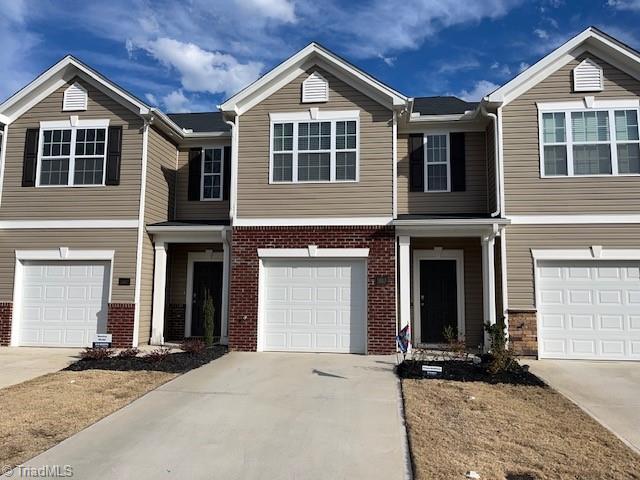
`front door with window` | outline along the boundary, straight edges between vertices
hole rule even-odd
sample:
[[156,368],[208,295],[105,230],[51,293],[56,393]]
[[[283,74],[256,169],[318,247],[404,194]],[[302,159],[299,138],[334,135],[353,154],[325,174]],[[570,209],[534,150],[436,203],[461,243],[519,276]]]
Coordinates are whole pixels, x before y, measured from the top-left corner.
[[215,310],[214,317],[214,337],[219,339],[221,334],[222,285],[223,271],[223,262],[194,262],[193,267],[193,293],[191,315],[191,336],[196,337],[204,335],[204,322],[203,307],[207,294],[212,296]]
[[444,331],[450,325],[456,333],[458,326],[456,260],[420,260],[420,327],[422,343],[441,343],[445,342]]

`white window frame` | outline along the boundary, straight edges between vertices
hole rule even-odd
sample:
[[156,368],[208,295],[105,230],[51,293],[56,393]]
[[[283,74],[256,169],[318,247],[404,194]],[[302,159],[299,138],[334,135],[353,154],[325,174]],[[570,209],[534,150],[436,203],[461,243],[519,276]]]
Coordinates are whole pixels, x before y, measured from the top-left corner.
[[[36,171],[36,187],[41,188],[65,188],[69,187],[78,188],[84,188],[101,187],[105,186],[106,172],[106,162],[108,146],[108,135],[109,119],[87,120],[80,120],[76,117],[72,117],[68,120],[58,121],[46,121],[40,122]],[[103,169],[102,182],[97,184],[74,184],[75,170],[75,160],[76,134],[78,129],[105,129],[105,146],[103,156]],[[69,165],[67,183],[59,185],[43,185],[40,183],[44,141],[44,132],[53,130],[71,130]],[[98,155],[87,156],[86,154],[78,157],[98,158]]]
[[[223,193],[224,185],[224,147],[218,146],[205,146],[201,148],[201,153],[200,198],[201,201],[222,201],[224,197],[224,191]],[[221,167],[219,175],[218,173],[205,174],[204,168],[205,156],[205,150],[220,150],[221,160]],[[219,197],[215,198],[204,198],[204,181],[205,175],[210,176],[215,176],[220,175],[220,193]]]
[[[538,103],[538,120],[540,177],[548,179],[583,178],[603,177],[608,178],[622,176],[640,176],[638,173],[619,173],[617,147],[618,143],[640,143],[640,141],[617,141],[615,122],[615,111],[635,110],[640,125],[640,100],[597,100],[592,97],[585,97],[584,101]],[[598,174],[580,175],[574,173],[573,150],[574,145],[571,118],[571,114],[577,112],[597,112],[604,111],[608,112],[609,134],[609,142],[600,141],[594,142],[582,142],[577,145],[602,144],[610,143],[611,168],[612,174]],[[565,145],[567,156],[567,175],[547,175],[545,171],[544,150],[545,145]],[[543,120],[543,113],[565,113],[565,142],[545,144],[543,140],[544,131]]]
[[[269,154],[269,183],[286,185],[295,184],[358,183],[360,178],[360,131],[359,110],[349,111],[321,111],[317,108],[312,108],[304,112],[280,113],[270,113]],[[298,124],[310,122],[331,122],[330,167],[330,180],[298,180]],[[343,122],[354,121],[356,125],[356,174],[355,179],[336,180],[336,152],[350,152],[355,149],[336,149],[336,122]],[[293,123],[293,150],[274,152],[273,146],[274,124]],[[273,178],[274,153],[292,153],[292,181],[278,181]],[[302,153],[316,152],[321,153],[328,150],[316,150],[310,151],[306,150]]]
[[[440,131],[431,131],[423,133],[424,168],[424,193],[451,193],[451,169],[450,146],[450,132]],[[429,164],[427,160],[427,147],[428,143],[427,139],[431,136],[446,136],[446,159],[447,181],[447,186],[445,190],[428,190],[428,165],[441,165],[446,163],[444,162],[437,162]]]

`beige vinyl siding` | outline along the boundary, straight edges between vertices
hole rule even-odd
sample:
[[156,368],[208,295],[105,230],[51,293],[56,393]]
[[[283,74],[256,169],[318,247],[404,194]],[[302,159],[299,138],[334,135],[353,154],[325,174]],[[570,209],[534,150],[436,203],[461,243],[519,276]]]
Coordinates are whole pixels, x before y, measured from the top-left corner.
[[153,292],[154,260],[154,247],[150,235],[145,232],[143,234],[140,288],[139,325],[139,332],[138,341],[139,345],[148,344],[151,336]]
[[[479,238],[411,238],[411,244],[412,250],[423,249],[430,250],[437,246],[450,250],[464,250],[464,276],[465,298],[465,316],[466,344],[471,347],[477,347],[483,340],[483,308],[481,243]],[[411,264],[413,269],[413,260]],[[411,298],[413,299],[413,292]]]
[[[72,249],[109,250],[115,250],[115,255],[112,276],[113,280],[111,296],[111,303],[134,303],[136,259],[136,248],[137,228],[130,229],[50,229],[16,230],[0,230],[0,302],[11,302],[13,298],[14,272],[16,259],[15,254],[16,249],[35,250],[57,249],[62,246]],[[131,284],[127,286],[117,285],[120,277],[130,278]]]
[[[78,112],[62,112],[63,93],[70,84],[64,85],[32,108],[10,125],[7,140],[5,174],[1,201],[0,218],[10,219],[108,219],[137,218],[140,193],[141,163],[142,157],[142,119],[101,91],[87,83],[77,80],[88,90],[88,110]],[[68,120],[71,115],[75,115],[82,119],[109,119],[111,126],[123,126],[122,152],[120,185],[100,187],[21,187],[26,128],[39,128],[40,121]]]
[[[503,135],[506,211],[507,215],[530,214],[568,214],[637,212],[640,199],[640,180],[636,177],[540,178],[538,115],[536,102],[566,101],[583,99],[587,95],[599,98],[636,99],[640,93],[640,82],[592,55],[584,54],[567,64],[509,104],[503,110]],[[604,92],[572,93],[572,69],[587,57],[593,59],[603,68]]]
[[148,135],[147,174],[146,180],[145,223],[150,224],[173,219],[177,152],[176,145],[154,128],[149,128]]
[[534,290],[534,275],[531,249],[561,249],[588,248],[594,245],[599,245],[605,248],[640,248],[640,225],[607,224],[606,225],[513,225],[508,227],[506,240],[507,248],[507,277],[509,309],[530,309],[535,307]]
[[[277,217],[313,217],[392,216],[392,112],[388,109],[324,70],[313,67],[254,107],[239,118],[238,203],[238,217],[260,218]],[[270,128],[269,112],[307,112],[312,107],[318,107],[321,111],[338,110],[360,110],[359,165],[359,183],[327,183],[269,184]],[[316,104],[301,104],[301,84],[313,71],[318,71],[329,83],[329,102]]]
[[217,243],[215,244],[173,244],[169,246],[168,259],[168,275],[167,284],[168,290],[167,295],[169,304],[185,304],[187,276],[188,256],[189,252],[203,252],[208,249],[217,252],[223,252],[222,244]]
[[466,213],[487,214],[487,170],[485,136],[485,132],[465,132],[465,178],[466,186],[464,192],[409,192],[409,134],[398,135],[398,197],[398,214],[457,214]]
[[[179,153],[176,186],[176,214],[175,218],[178,220],[229,220],[229,200],[213,201],[188,201],[189,155],[189,148],[181,147]],[[229,139],[222,142],[207,142],[207,146],[218,147],[223,147],[230,144]]]

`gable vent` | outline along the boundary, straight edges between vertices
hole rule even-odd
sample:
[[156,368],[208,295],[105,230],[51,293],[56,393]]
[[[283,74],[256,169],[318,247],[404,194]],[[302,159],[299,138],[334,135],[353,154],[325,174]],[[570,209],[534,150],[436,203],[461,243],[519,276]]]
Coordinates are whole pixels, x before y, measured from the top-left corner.
[[328,101],[329,91],[327,80],[318,73],[314,72],[302,83],[302,103],[326,102]]
[[87,92],[82,86],[77,83],[75,83],[67,88],[64,93],[63,102],[63,111],[82,111],[87,110]]
[[603,72],[599,65],[590,59],[586,59],[573,69],[574,91],[576,92],[603,91]]

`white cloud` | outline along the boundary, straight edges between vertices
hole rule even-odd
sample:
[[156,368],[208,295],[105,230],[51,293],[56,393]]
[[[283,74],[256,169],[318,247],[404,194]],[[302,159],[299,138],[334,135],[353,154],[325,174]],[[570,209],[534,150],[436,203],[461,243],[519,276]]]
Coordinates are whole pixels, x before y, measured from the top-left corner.
[[397,57],[393,56],[391,56],[387,57],[380,54],[376,56],[383,61],[386,65],[390,67],[394,66],[395,62],[397,59]]
[[618,10],[629,11],[640,11],[640,0],[608,0],[607,4],[611,7]]
[[189,107],[190,101],[184,94],[182,90],[176,90],[171,92],[162,98],[162,102],[167,112],[176,113],[186,112],[189,111]]
[[466,101],[477,101],[481,100],[484,96],[493,91],[500,86],[490,81],[485,80],[481,80],[476,82],[470,90],[463,90],[456,95]]
[[262,63],[256,62],[240,63],[232,55],[206,50],[192,43],[186,43],[173,39],[164,37],[140,45],[152,56],[167,67],[174,69],[179,73],[182,86],[185,90],[196,92],[208,92],[213,94],[224,93],[229,96],[258,78],[263,67]]
[[549,37],[549,36],[548,32],[542,29],[538,28],[534,30],[534,32],[538,38],[543,39],[548,39]]
[[257,13],[267,18],[274,19],[287,23],[292,23],[296,22],[295,7],[294,3],[288,0],[235,0],[235,2],[238,6],[242,7],[248,12]]
[[518,69],[518,73],[520,73],[524,71],[525,70],[530,67],[530,64],[529,64],[525,62],[520,62]]
[[461,71],[468,70],[476,68],[480,66],[480,64],[478,60],[474,58],[460,58],[462,59],[451,60],[451,59],[441,65],[438,70],[438,73],[453,73]]
[[490,66],[491,70],[497,71],[496,72],[502,77],[509,77],[512,73],[511,68],[506,64],[502,64],[498,62],[495,62]]
[[150,93],[146,93],[145,95],[145,99],[153,106],[158,106],[159,104],[159,102],[157,98],[154,94]]

